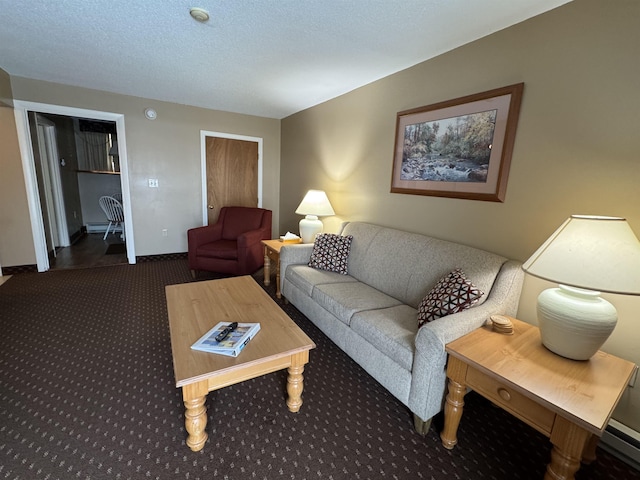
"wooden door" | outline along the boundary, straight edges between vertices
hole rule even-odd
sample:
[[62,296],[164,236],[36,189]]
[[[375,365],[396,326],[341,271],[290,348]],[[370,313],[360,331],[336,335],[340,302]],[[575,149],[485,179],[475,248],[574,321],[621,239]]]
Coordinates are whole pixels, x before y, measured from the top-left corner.
[[239,206],[258,207],[258,142],[207,136],[205,145],[206,153],[207,190],[208,225],[214,224],[218,217],[221,208],[225,206]]

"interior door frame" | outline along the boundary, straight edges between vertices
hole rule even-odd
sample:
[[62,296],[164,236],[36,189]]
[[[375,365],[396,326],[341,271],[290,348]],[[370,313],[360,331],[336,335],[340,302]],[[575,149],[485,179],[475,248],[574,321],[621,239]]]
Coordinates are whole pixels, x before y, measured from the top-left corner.
[[229,139],[253,142],[258,144],[258,183],[257,187],[258,199],[258,207],[262,209],[263,183],[263,138],[257,137],[201,130],[200,132],[201,150],[202,193],[202,216],[203,226],[208,225],[207,184],[206,151],[206,141],[207,137],[212,137]]
[[49,223],[55,223],[56,231],[54,242],[54,252],[56,247],[68,247],[70,244],[70,237],[68,231],[61,177],[57,159],[58,153],[55,124],[43,116],[36,114],[36,126],[37,136],[41,151],[45,152],[45,158],[41,158],[43,170],[43,180],[45,184],[42,186],[45,191],[50,188],[51,201],[50,210],[54,217],[54,221]]
[[18,100],[14,100],[14,113],[25,182],[33,240],[38,272],[48,271],[50,267],[47,249],[42,212],[41,212],[34,157],[30,134],[28,116],[28,111],[84,118],[111,121],[116,123],[119,153],[121,190],[123,195],[127,257],[129,264],[136,264],[133,222],[132,224],[131,202],[124,116],[123,114],[70,107]]

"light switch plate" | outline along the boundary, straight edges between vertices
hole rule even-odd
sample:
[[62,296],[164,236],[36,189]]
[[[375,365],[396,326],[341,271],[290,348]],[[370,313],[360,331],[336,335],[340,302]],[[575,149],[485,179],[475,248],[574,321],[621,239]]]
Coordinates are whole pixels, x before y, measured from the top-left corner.
[[158,179],[148,179],[148,186],[151,188],[158,188],[159,184],[158,183]]

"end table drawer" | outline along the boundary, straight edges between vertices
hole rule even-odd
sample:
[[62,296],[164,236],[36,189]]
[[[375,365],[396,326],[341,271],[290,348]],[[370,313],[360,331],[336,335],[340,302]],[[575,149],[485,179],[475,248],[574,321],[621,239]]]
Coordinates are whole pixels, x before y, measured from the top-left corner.
[[527,423],[534,428],[542,433],[549,435],[553,425],[555,414],[549,410],[509,387],[473,368],[469,368],[466,377],[466,385],[481,394],[493,402]]

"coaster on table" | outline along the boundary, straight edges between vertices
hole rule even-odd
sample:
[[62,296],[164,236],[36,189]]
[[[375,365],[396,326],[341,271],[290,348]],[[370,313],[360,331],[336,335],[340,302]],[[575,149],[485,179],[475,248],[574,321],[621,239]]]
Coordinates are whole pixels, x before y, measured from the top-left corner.
[[512,335],[513,333],[513,325],[510,319],[503,315],[491,315],[490,319],[492,323],[493,330],[499,333],[503,334]]

